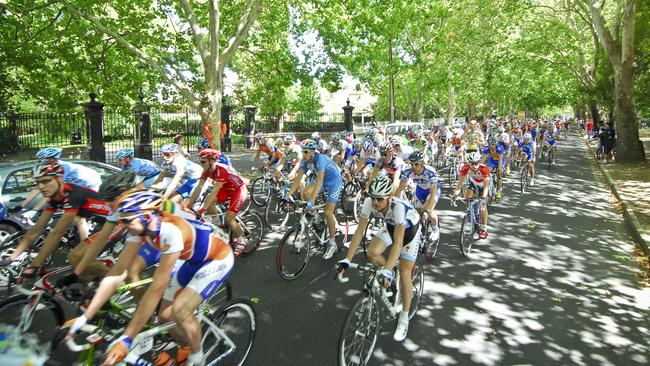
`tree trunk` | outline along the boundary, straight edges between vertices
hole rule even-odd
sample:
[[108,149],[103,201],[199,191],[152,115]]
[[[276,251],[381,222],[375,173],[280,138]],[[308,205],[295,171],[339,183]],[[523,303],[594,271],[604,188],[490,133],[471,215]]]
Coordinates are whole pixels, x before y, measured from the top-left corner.
[[456,104],[456,96],[454,86],[450,83],[449,82],[448,99],[448,105],[447,112],[446,125],[451,125],[454,119],[457,105]]
[[589,108],[593,122],[594,128],[595,128],[600,125],[600,117],[598,108],[595,102],[591,101],[589,103]]
[[617,133],[616,156],[616,161],[623,163],[633,163],[645,161],[644,149],[639,137],[639,128],[635,113],[632,93],[633,89],[634,70],[632,65],[623,65],[620,70],[615,71],[615,98],[614,115]]

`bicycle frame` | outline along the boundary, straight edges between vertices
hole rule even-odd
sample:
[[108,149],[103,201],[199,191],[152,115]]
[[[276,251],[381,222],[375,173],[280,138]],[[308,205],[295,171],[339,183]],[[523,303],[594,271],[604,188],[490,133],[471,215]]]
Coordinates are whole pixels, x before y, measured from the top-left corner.
[[[354,263],[350,263],[349,268],[357,269],[363,273],[364,277],[364,288],[367,293],[378,297],[382,301],[378,301],[387,309],[390,315],[389,320],[395,319],[402,309],[401,308],[402,299],[401,299],[399,270],[396,271],[396,275],[393,281],[396,286],[396,291],[394,303],[391,303],[389,297],[393,295],[393,293],[388,291],[385,287],[380,285],[377,273],[378,267],[372,264],[361,265]],[[349,278],[343,276],[343,273],[338,273],[337,278],[341,283],[345,283],[349,281]],[[369,271],[371,275],[366,275]]]

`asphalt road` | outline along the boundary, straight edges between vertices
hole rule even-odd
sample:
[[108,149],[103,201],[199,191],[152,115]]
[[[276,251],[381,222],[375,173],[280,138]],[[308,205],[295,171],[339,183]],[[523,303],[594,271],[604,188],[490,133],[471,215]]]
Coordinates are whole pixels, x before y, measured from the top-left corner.
[[[457,244],[462,208],[451,208],[447,199],[438,204],[442,227],[440,254],[433,264],[420,263],[425,270],[425,291],[417,314],[411,321],[408,338],[402,343],[393,342],[394,323],[384,324],[371,363],[377,365],[641,365],[650,364],[650,289],[640,289],[635,279],[638,268],[630,257],[632,245],[624,223],[609,202],[609,194],[597,180],[583,143],[575,136],[559,143],[557,165],[552,168],[539,164],[535,188],[520,196],[513,178],[506,180],[503,201],[492,208],[490,214],[489,237],[475,245],[470,258],[461,257]],[[343,285],[334,280],[334,259],[326,261],[314,256],[303,276],[291,282],[282,279],[275,268],[276,250],[283,231],[268,233],[264,243],[253,256],[239,259],[231,279],[235,297],[257,298],[258,334],[248,365],[335,365],[338,336],[348,309],[359,295],[362,284],[358,277]],[[252,152],[238,149],[230,155],[236,167],[245,172],[251,167]],[[447,186],[442,195],[450,195]],[[57,355],[59,361],[69,356]]]

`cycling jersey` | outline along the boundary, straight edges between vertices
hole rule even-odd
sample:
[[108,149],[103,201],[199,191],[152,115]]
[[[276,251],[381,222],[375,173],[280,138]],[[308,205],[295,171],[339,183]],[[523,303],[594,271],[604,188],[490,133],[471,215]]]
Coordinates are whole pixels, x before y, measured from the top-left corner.
[[317,148],[316,150],[321,153],[326,153],[330,148],[329,144],[323,139],[319,139],[317,143]]
[[182,178],[186,180],[193,180],[198,179],[201,175],[203,170],[201,166],[185,158],[177,155],[171,163],[165,163],[161,164],[162,169],[166,170],[174,175],[180,170],[184,170],[184,174]]
[[546,143],[547,143],[551,146],[553,146],[556,144],[557,134],[555,131],[551,132],[547,131],[547,132],[544,136]]
[[291,148],[287,150],[285,148],[285,163],[289,165],[289,164],[293,166],[294,164],[303,159],[302,154],[302,149],[300,145],[294,144]]
[[527,159],[527,161],[531,161],[534,157],[533,153],[535,148],[535,144],[532,140],[528,143],[521,142],[518,146],[522,149],[520,150],[526,155]]
[[221,153],[217,161],[218,163],[229,166],[232,166],[231,160],[225,155]]
[[497,169],[499,161],[499,155],[505,156],[505,151],[504,147],[502,143],[497,143],[494,151],[492,151],[490,146],[483,148],[483,154],[488,156],[488,160],[486,161],[486,165],[491,169]]
[[129,165],[125,165],[122,169],[122,171],[133,170],[137,175],[142,176],[146,179],[157,176],[161,171],[160,167],[152,161],[138,158],[134,158],[130,161]]
[[436,196],[436,201],[441,196],[441,189],[440,182],[433,167],[425,165],[421,173],[417,174],[412,168],[408,168],[401,173],[400,180],[406,183],[411,180],[416,184],[415,195],[416,200],[415,204],[416,208],[421,207],[427,200],[431,192],[432,187],[437,187]]
[[321,192],[328,191],[327,203],[335,203],[339,201],[342,185],[342,181],[339,167],[337,165],[332,159],[323,154],[316,152],[314,152],[311,162],[303,161],[300,168],[304,173],[311,169],[315,175],[321,172],[325,172],[321,189]]
[[238,213],[242,207],[248,195],[248,190],[242,178],[239,174],[233,167],[217,163],[215,163],[209,171],[204,171],[201,179],[211,178],[215,182],[219,182],[223,184],[216,197],[217,203],[223,203],[230,202],[226,210],[236,213]]
[[260,144],[259,150],[263,152],[268,156],[268,160],[272,162],[272,164],[277,164],[280,160],[283,154],[281,150],[269,139],[267,139],[264,144]]
[[86,187],[67,183],[63,185],[62,199],[48,198],[48,205],[45,209],[46,212],[54,212],[58,209],[62,209],[66,213],[74,213],[78,216],[85,218],[96,216],[99,222],[103,222],[110,211],[110,208],[106,202],[102,200],[97,192]]
[[397,171],[402,169],[404,163],[402,159],[398,156],[393,155],[391,159],[388,163],[386,163],[381,159],[380,159],[375,162],[373,167],[379,169],[386,170],[389,174],[393,174]]
[[410,146],[406,145],[400,145],[399,152],[399,157],[403,159],[404,161],[408,160],[409,156],[414,152],[414,148]]
[[489,178],[489,173],[490,175],[489,169],[486,165],[480,164],[476,170],[470,169],[470,164],[464,164],[461,168],[459,173],[461,177],[466,176],[469,181],[470,182],[478,186],[482,186],[485,180],[485,179]]
[[372,153],[368,153],[366,150],[362,150],[360,154],[360,158],[364,158],[366,159],[365,164],[367,166],[374,166],[376,161],[379,161],[381,156],[380,157],[380,153],[376,150],[375,149]]
[[413,206],[407,201],[400,198],[388,198],[391,200],[386,215],[383,215],[378,211],[373,208],[371,197],[367,197],[364,201],[359,217],[368,219],[372,216],[384,217],[385,221],[385,227],[375,234],[388,246],[393,245],[395,226],[400,224],[405,225],[406,229],[404,235],[403,242],[404,246],[400,257],[411,261],[415,261],[419,247],[418,239],[419,227],[419,215]]
[[341,139],[336,142],[335,144],[334,140],[330,146],[331,147],[330,156],[334,157],[335,156],[339,155],[341,151],[345,150],[346,151],[345,155],[346,159],[349,155],[351,151],[351,145],[347,143],[348,142],[342,139]]
[[101,177],[98,172],[91,168],[78,164],[59,160],[58,163],[63,167],[64,171],[62,178],[63,182],[77,185],[87,187],[97,192],[101,184]]
[[466,136],[467,136],[468,145],[477,146],[482,139],[483,134],[479,131],[475,131],[469,130],[471,131],[468,131]]

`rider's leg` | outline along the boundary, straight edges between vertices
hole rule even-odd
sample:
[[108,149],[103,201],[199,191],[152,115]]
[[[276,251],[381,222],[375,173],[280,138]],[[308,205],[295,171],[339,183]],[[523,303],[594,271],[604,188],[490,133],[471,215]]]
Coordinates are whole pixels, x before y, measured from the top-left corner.
[[400,282],[400,289],[403,307],[402,310],[402,314],[408,316],[409,311],[411,303],[413,293],[412,276],[412,271],[415,263],[402,257],[399,262]]
[[325,218],[327,223],[330,241],[333,241],[335,237],[336,233],[336,221],[335,217],[334,212],[336,205],[336,203],[327,202],[324,209]]
[[368,246],[367,251],[368,260],[372,263],[377,266],[384,266],[386,261],[383,254],[386,249],[387,245],[377,236],[373,236]]
[[[108,273],[108,268],[101,262],[95,260],[88,264],[83,273],[84,276],[93,277],[103,277]],[[88,247],[90,243],[83,241],[76,247],[70,251],[68,255],[68,259],[74,268],[76,267],[84,256]]]

